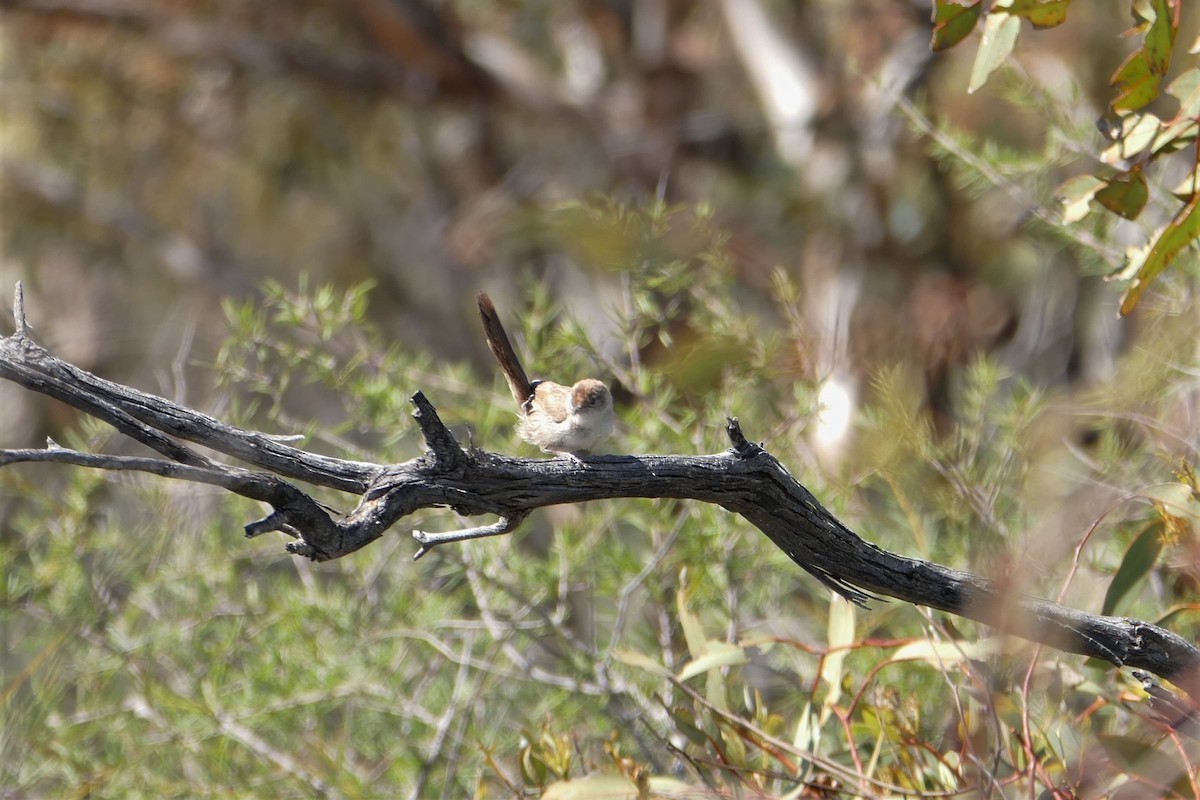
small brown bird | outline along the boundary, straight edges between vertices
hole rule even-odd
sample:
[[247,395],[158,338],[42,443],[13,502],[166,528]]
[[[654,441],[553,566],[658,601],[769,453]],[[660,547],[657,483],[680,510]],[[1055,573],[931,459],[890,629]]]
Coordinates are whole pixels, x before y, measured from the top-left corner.
[[479,293],[477,302],[489,348],[498,361],[518,408],[517,434],[523,440],[547,452],[577,457],[590,455],[599,444],[612,434],[614,419],[613,401],[609,390],[603,382],[589,378],[581,380],[569,387],[549,381],[540,380],[530,381],[507,336],[492,302],[486,293]]

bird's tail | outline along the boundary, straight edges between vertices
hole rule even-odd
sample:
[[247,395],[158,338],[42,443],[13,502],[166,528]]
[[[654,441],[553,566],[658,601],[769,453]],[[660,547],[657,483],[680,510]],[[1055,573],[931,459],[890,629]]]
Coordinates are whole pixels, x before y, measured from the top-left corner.
[[502,325],[492,302],[486,293],[477,294],[478,307],[489,348],[498,361],[519,410],[524,413],[534,389]]

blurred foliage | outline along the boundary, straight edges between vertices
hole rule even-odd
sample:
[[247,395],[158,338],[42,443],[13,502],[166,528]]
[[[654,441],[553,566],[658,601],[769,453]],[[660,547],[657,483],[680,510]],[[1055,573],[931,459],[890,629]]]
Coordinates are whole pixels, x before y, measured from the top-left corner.
[[[1066,222],[1076,222],[1086,214],[1093,200],[1105,209],[1128,219],[1138,219],[1150,197],[1145,173],[1146,166],[1188,147],[1193,153],[1173,160],[1186,170],[1186,177],[1172,192],[1182,205],[1167,222],[1151,232],[1147,244],[1131,252],[1119,277],[1129,282],[1122,299],[1120,313],[1127,314],[1136,306],[1150,282],[1200,237],[1200,155],[1194,144],[1200,135],[1200,66],[1183,71],[1166,90],[1175,104],[1174,114],[1165,121],[1153,113],[1139,113],[1160,96],[1160,84],[1171,68],[1184,5],[1182,0],[1133,0],[1130,8],[1136,26],[1128,33],[1142,36],[1142,44],[1127,57],[1110,79],[1116,93],[1109,105],[1113,116],[1099,120],[1113,144],[1102,153],[1102,162],[1122,166],[1118,174],[1078,176],[1062,188]],[[1022,17],[1038,28],[1052,27],[1065,23],[1070,0],[1000,0],[981,16],[983,1],[934,0],[933,50],[944,50],[963,40],[982,17],[985,27],[975,59],[968,91],[981,89],[991,73],[1004,64],[1016,45]]]
[[[960,46],[931,59],[928,2],[711,2],[427,3],[408,0],[286,3],[17,1],[1,3],[3,278],[25,278],[35,336],[80,365],[276,434],[304,434],[306,448],[357,459],[400,462],[420,452],[406,398],[421,388],[465,444],[536,456],[512,437],[510,404],[469,312],[475,291],[490,291],[536,376],[604,375],[613,385],[621,426],[613,447],[633,452],[714,452],[724,447],[723,416],[733,414],[835,513],[880,546],[984,573],[1018,590],[1168,623],[1194,640],[1197,572],[1195,258],[1174,190],[1189,173],[1194,70],[1183,53],[1197,26],[1180,2],[1137,2],[1143,26],[1125,43],[1122,4],[1073,4],[1067,24],[1018,37],[1021,15],[1042,26],[1058,22],[1064,3],[933,4],[943,46],[991,24],[1012,52]],[[33,466],[0,472],[1,796],[339,796],[476,797],[819,796],[954,792],[1193,796],[1195,749],[1147,721],[1136,683],[1105,666],[992,636],[978,626],[894,603],[854,610],[833,601],[763,537],[721,509],[673,501],[624,501],[544,510],[514,535],[436,550],[414,567],[404,530],[334,564],[310,565],[236,533],[262,510],[201,487]],[[98,449],[123,447],[101,428],[48,405],[10,425],[24,440]],[[1126,267],[1127,248],[1156,240],[1170,246],[1142,264],[1174,262],[1123,320],[1107,277]],[[1142,60],[1165,92],[1097,133],[1119,64]],[[405,524],[439,530],[465,522],[426,511]],[[1160,76],[1162,20],[1177,30]],[[966,94],[981,49],[987,83]],[[348,500],[329,491],[319,499],[345,512]],[[1118,174],[1079,177],[1109,163]]]

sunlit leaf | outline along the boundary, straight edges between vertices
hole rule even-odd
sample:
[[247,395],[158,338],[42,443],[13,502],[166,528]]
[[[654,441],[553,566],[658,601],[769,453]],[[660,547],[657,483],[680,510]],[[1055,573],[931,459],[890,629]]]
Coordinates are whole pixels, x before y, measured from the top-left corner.
[[641,653],[632,650],[614,649],[613,656],[620,662],[662,677],[670,677],[673,673],[659,662]]
[[637,785],[627,778],[619,775],[593,774],[583,778],[551,784],[541,796],[545,800],[639,800],[639,791]]
[[976,641],[960,642],[923,640],[911,642],[897,649],[888,660],[894,662],[918,660],[940,667],[952,666],[966,660],[981,659],[1004,652],[1004,640],[1000,636]]
[[1108,587],[1101,612],[1104,616],[1117,613],[1127,605],[1128,601],[1141,585],[1156,563],[1162,550],[1161,532],[1162,528],[1161,522],[1154,522],[1138,535],[1126,550],[1121,562]]
[[[803,753],[820,753],[821,730],[810,702],[806,702],[800,712],[796,733],[792,741],[793,746]],[[806,779],[812,771],[814,766],[810,760],[806,759],[801,763],[801,770],[797,777],[802,780]]]
[[1091,211],[1091,202],[1096,192],[1105,185],[1105,181],[1093,175],[1082,175],[1071,179],[1061,186],[1056,193],[1063,205],[1063,224],[1070,224],[1079,220],[1086,216]]
[[1174,482],[1168,484],[1158,485],[1146,491],[1145,496],[1153,500],[1162,513],[1190,521],[1194,525],[1200,525],[1200,501],[1195,496],[1191,487],[1185,483]]
[[1171,190],[1173,195],[1185,203],[1191,201],[1200,191],[1200,166],[1196,166],[1184,179]]
[[1050,28],[1061,24],[1065,21],[1070,0],[1013,0],[1008,7],[1009,13],[1028,19],[1036,28]]
[[1191,199],[1153,239],[1141,262],[1137,264],[1133,279],[1123,294],[1120,310],[1121,315],[1128,314],[1137,304],[1146,288],[1174,259],[1184,249],[1200,237],[1200,214],[1196,213],[1200,194]]
[[1155,138],[1151,146],[1151,153],[1172,152],[1193,142],[1200,131],[1197,119],[1200,115],[1200,68],[1195,68],[1186,71],[1173,81],[1164,91],[1179,102],[1179,109],[1172,120],[1165,123]]
[[968,93],[973,93],[983,86],[992,72],[1002,64],[1014,48],[1020,28],[1020,18],[994,10],[986,18],[981,42],[973,66],[968,87]]
[[1144,208],[1149,198],[1149,188],[1140,167],[1135,168],[1109,179],[1104,186],[1095,192],[1094,199],[1107,209],[1127,219],[1136,219]]
[[1174,152],[1194,142],[1200,135],[1200,125],[1195,117],[1179,119],[1174,123],[1161,129],[1150,146],[1150,151],[1154,156]]
[[848,652],[847,648],[854,642],[856,617],[854,605],[839,595],[833,595],[830,601],[827,639],[831,652],[827,653],[822,661],[820,677],[829,687],[823,704],[822,715],[835,704],[840,697],[844,663]]
[[982,6],[982,0],[966,3],[960,3],[953,0],[934,0],[933,20],[934,24],[931,43],[931,49],[935,52],[943,51],[958,43],[973,31],[977,23]]
[[717,641],[706,642],[706,651],[703,655],[688,662],[678,674],[677,680],[685,681],[692,677],[723,666],[747,664],[748,659],[743,648],[728,643]]
[[1178,114],[1181,117],[1195,116],[1200,113],[1200,68],[1193,68],[1184,72],[1167,86],[1166,93],[1178,100],[1180,107]]
[[650,800],[677,798],[682,798],[690,796],[702,796],[701,791],[696,786],[688,784],[675,778],[663,776],[650,777],[648,781],[650,793]]
[[1161,129],[1161,120],[1152,113],[1142,115],[1133,115],[1124,121],[1120,138],[1106,149],[1101,156],[1101,160],[1110,164],[1131,158],[1141,152],[1152,143]]

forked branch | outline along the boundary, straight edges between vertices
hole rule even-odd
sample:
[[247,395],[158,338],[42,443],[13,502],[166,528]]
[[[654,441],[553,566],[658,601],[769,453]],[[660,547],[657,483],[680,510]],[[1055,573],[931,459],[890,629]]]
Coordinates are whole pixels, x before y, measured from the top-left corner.
[[[463,515],[494,515],[497,523],[446,533],[412,532],[419,545],[415,557],[447,543],[511,532],[535,509],[549,505],[621,498],[676,498],[715,503],[745,518],[821,583],[856,603],[888,597],[982,621],[1021,637],[1167,678],[1200,700],[1200,650],[1173,632],[1140,620],[1094,615],[1036,598],[1011,593],[993,581],[969,573],[891,553],[863,540],[839,521],[767,451],[746,439],[736,418],[727,422],[732,449],[714,455],[632,455],[540,460],[509,457],[460,446],[422,393],[413,394],[414,416],[426,442],[426,453],[403,464],[376,464],[319,456],[286,444],[281,437],[231,427],[197,411],[97,377],[52,356],[30,339],[18,288],[15,306],[16,333],[0,340],[0,377],[60,400],[113,425],[162,457],[109,456],[68,450],[50,442],[46,449],[0,451],[0,467],[18,462],[49,461],[113,470],[132,470],[214,485],[272,506],[270,515],[245,527],[247,537],[280,530],[294,537],[287,550],[322,562],[348,555],[374,541],[407,515],[424,508],[449,508]],[[340,490],[360,497],[354,512],[336,518],[293,481]],[[202,445],[253,467],[232,466],[203,456],[183,442]]]

